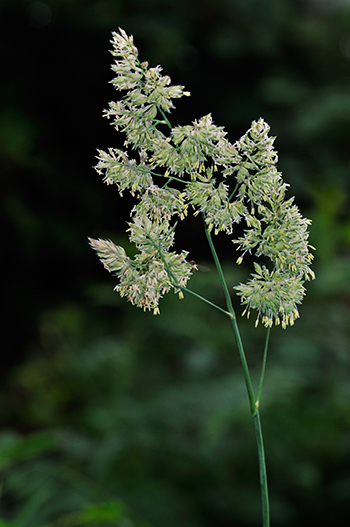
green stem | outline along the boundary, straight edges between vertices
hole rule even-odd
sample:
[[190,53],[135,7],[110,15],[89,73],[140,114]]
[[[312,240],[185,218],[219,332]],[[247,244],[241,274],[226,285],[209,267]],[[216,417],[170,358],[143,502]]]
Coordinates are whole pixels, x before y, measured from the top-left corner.
[[170,129],[172,129],[172,126],[170,122],[167,118],[164,111],[158,106],[157,107],[157,108],[161,114],[165,122]]
[[[175,286],[183,291],[187,292],[191,294],[201,300],[215,308],[231,318],[232,314],[219,306],[213,303],[204,297],[203,297],[197,293],[183,286],[182,286],[175,281]],[[167,272],[170,274],[168,270],[167,268]]]
[[206,235],[208,240],[218,273],[219,277],[224,293],[228,310],[231,315],[231,323],[237,344],[238,349],[243,369],[244,377],[248,394],[250,404],[251,414],[254,415],[256,411],[256,406],[254,392],[244,350],[243,345],[238,326],[235,311],[234,311],[231,298],[223,272],[220,261],[216,252],[209,230],[205,228]]
[[233,308],[231,298],[218,256],[211,237],[209,230],[205,229],[206,234],[217,269],[219,277],[225,296],[228,310],[231,314],[231,322],[237,345],[241,361],[250,404],[250,408],[254,423],[255,433],[258,451],[260,482],[263,517],[263,527],[269,527],[270,523],[269,514],[269,504],[266,465],[260,416],[258,408],[265,368],[269,336],[270,332],[268,331],[265,343],[264,357],[262,371],[259,384],[258,399],[255,401],[254,393],[248,366],[240,334],[234,309]]
[[258,393],[256,403],[257,408],[259,407],[261,395],[262,388],[264,377],[266,365],[268,347],[269,343],[269,338],[271,329],[270,325],[267,329],[264,352],[263,358],[262,367],[259,384]]
[[140,165],[135,165],[130,163],[124,162],[115,162],[121,166],[125,166],[134,171],[143,173],[150,174],[153,176],[162,177],[162,178],[167,177],[169,181],[177,181],[183,184],[184,184],[184,180],[181,179],[174,176],[161,174],[155,172],[151,170],[145,165],[144,167]]
[[259,411],[256,408],[256,412],[253,417],[254,423],[255,433],[258,450],[259,466],[260,480],[260,484],[262,504],[263,522],[263,527],[269,527],[270,523],[269,500],[267,479],[266,466],[262,431]]
[[268,328],[265,344],[263,363],[258,392],[258,398],[255,400],[254,392],[250,374],[237,322],[235,311],[234,311],[231,298],[223,272],[220,261],[216,252],[209,230],[205,229],[206,234],[216,266],[225,297],[227,306],[227,311],[226,311],[195,292],[179,284],[164,258],[160,247],[148,236],[152,244],[157,250],[164,264],[165,268],[173,282],[173,286],[183,291],[185,291],[195,296],[229,316],[235,337],[243,369],[246,386],[250,405],[250,409],[253,420],[258,451],[260,482],[263,517],[263,527],[269,527],[270,523],[269,514],[269,503],[267,479],[266,466],[260,415],[258,409],[266,363],[266,359],[270,332],[270,328]]
[[234,196],[239,186],[239,183],[237,183],[234,189],[230,195],[228,201],[229,202],[231,202],[231,200]]
[[176,288],[188,293],[194,296],[215,308],[231,318],[232,314],[195,292],[179,284],[163,256],[161,249],[158,245],[151,237],[148,233],[147,236],[152,244],[157,250],[164,264],[165,269],[173,282],[172,285]]

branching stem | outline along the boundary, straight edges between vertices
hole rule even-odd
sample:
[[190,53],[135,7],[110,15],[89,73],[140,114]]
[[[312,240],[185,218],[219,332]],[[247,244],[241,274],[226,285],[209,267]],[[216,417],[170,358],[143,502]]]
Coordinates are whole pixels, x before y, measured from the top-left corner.
[[262,388],[264,377],[266,365],[268,347],[269,343],[269,340],[271,328],[270,325],[267,329],[265,343],[262,367],[259,384],[258,393],[256,402],[257,408],[259,407],[261,395]]
[[157,106],[158,111],[160,112],[164,120],[168,127],[172,130],[172,126],[170,122],[166,116],[164,112],[161,107]]
[[172,281],[172,285],[176,288],[180,290],[188,293],[194,296],[215,308],[231,318],[232,314],[204,297],[193,291],[179,284],[167,263],[158,244],[156,244],[149,234],[147,236],[151,243],[157,250],[164,264],[165,269]]
[[249,370],[238,326],[230,295],[220,262],[209,231],[207,228],[205,230],[209,245],[215,262],[219,277],[225,296],[228,310],[231,315],[231,323],[235,337],[243,369],[244,376],[250,405],[250,409],[253,419],[258,452],[260,481],[263,516],[263,527],[269,527],[270,523],[269,516],[269,503],[267,479],[266,465],[260,416],[258,408],[265,368],[270,329],[268,328],[265,346],[262,370],[260,378],[258,393],[258,398],[255,400],[253,387]]

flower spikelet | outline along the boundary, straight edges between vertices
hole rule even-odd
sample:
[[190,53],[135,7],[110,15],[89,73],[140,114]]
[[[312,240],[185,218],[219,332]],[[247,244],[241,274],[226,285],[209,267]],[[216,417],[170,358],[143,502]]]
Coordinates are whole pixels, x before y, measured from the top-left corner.
[[116,246],[113,242],[109,240],[105,240],[88,238],[89,242],[91,246],[97,253],[101,261],[106,269],[110,272],[119,273],[123,273],[130,268],[130,261],[125,252],[124,248],[120,246]]
[[182,220],[186,215],[188,206],[185,200],[185,194],[174,188],[161,188],[153,184],[152,186],[148,187],[139,202],[134,208],[132,212],[145,216],[158,223],[160,223],[164,220],[170,221],[173,215],[178,215]]
[[115,245],[112,241],[89,239],[90,244],[96,251],[105,268],[117,276],[120,281],[115,288],[122,297],[126,297],[132,304],[145,310],[151,310],[155,314],[159,313],[159,300],[172,289],[177,293],[181,292],[181,287],[185,287],[192,273],[192,267],[186,259],[188,253],[184,251],[178,254],[169,250],[174,240],[174,233],[168,222],[154,223],[146,217],[136,216],[129,229],[130,239],[139,250],[133,259],[128,258],[123,248]]
[[141,193],[153,184],[153,180],[151,175],[149,166],[145,163],[137,163],[135,159],[129,159],[127,153],[121,150],[110,148],[108,152],[99,151],[98,162],[95,169],[101,174],[105,171],[104,182],[108,184],[116,184],[121,195],[125,189],[130,190],[131,194]]
[[301,304],[303,298],[305,294],[305,290],[301,276],[293,275],[286,271],[270,271],[264,266],[254,263],[254,267],[256,272],[252,274],[253,278],[249,280],[247,284],[241,284],[235,287],[242,299],[242,304],[246,306],[245,313],[249,316],[251,309],[257,310],[258,314],[256,321],[256,325],[260,318],[266,327],[272,326],[273,322],[280,324],[285,329],[288,324],[292,325],[299,316],[297,305]]
[[129,272],[118,274],[120,281],[115,290],[119,292],[121,296],[125,296],[132,304],[147,310],[152,310],[154,314],[159,314],[159,300],[172,289],[177,293],[181,292],[181,287],[185,287],[192,273],[192,267],[186,259],[188,253],[183,251],[179,254],[168,250],[173,243],[174,235],[166,221],[160,224],[153,223],[144,217],[141,220],[138,216],[130,226],[130,239],[140,251],[135,257]]
[[176,146],[183,163],[183,170],[191,173],[201,166],[204,166],[205,161],[215,153],[219,141],[223,139],[226,134],[222,127],[217,127],[213,122],[210,114],[198,120],[194,121],[192,125],[180,126],[174,127],[171,132],[174,145]]
[[[234,240],[238,250],[243,251],[243,256],[248,251],[252,254],[269,258],[272,263],[272,272],[254,263],[256,272],[246,285],[241,284],[235,288],[241,298],[243,304],[247,306],[245,313],[249,314],[251,309],[256,309],[265,326],[271,325],[273,320],[277,323],[281,322],[284,328],[298,317],[297,304],[301,304],[304,294],[303,281],[316,278],[310,267],[313,256],[309,251],[310,247],[308,240],[309,235],[308,228],[311,222],[300,214],[297,206],[293,204],[294,198],[284,200],[288,187],[276,169],[277,155],[273,148],[273,139],[268,136],[269,126],[261,119],[257,122],[253,122],[252,127],[235,145],[240,156],[240,162],[237,166],[238,197],[251,211],[244,216],[247,227],[242,237]],[[239,263],[243,260],[240,256]]]

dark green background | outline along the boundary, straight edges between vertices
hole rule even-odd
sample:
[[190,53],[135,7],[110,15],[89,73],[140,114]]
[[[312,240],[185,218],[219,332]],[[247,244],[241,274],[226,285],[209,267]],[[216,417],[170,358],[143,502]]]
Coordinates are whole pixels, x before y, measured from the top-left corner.
[[[23,527],[50,525],[94,525],[173,527],[261,526],[256,446],[238,357],[227,320],[190,297],[180,302],[172,293],[162,301],[160,318],[133,308],[113,292],[114,283],[87,244],[87,237],[107,237],[128,246],[124,232],[133,200],[119,197],[116,188],[104,186],[94,169],[96,150],[121,145],[122,139],[101,115],[108,102],[119,97],[110,84],[110,35],[120,27],[133,34],[142,60],[161,65],[175,84],[183,84],[193,96],[179,100],[170,120],[182,125],[211,112],[216,124],[224,126],[232,143],[248,129],[252,120],[262,117],[270,124],[279,156],[279,166],[303,214],[313,219],[310,241],[317,248],[315,262],[317,280],[310,285],[295,328],[273,330],[261,410],[270,483],[272,526],[340,525],[350,518],[350,223],[349,210],[350,154],[350,1],[235,0],[47,0],[43,2],[3,0],[0,5],[0,149],[2,277],[0,443],[1,494],[0,525]],[[199,263],[209,258],[200,222],[190,217],[177,233],[177,245]],[[265,331],[242,319],[242,332],[252,370],[259,370]],[[230,241],[220,235],[217,242],[231,288],[251,270],[235,265],[236,254]],[[197,291],[222,304],[222,297],[214,272],[197,272],[190,284]]]

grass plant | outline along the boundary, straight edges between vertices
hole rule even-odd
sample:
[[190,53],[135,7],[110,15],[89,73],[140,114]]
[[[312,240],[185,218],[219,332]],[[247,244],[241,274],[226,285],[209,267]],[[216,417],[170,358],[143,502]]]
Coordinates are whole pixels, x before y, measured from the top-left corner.
[[[277,169],[277,157],[267,123],[261,118],[253,122],[247,132],[235,143],[229,143],[224,128],[215,125],[210,114],[184,126],[173,126],[168,115],[175,108],[172,100],[191,95],[181,86],[172,86],[170,77],[162,74],[161,66],[149,67],[148,62],[141,62],[133,38],[121,29],[113,34],[113,70],[116,75],[111,82],[117,90],[126,92],[121,100],[110,103],[105,115],[117,130],[125,134],[124,149],[113,148],[98,152],[97,170],[103,177],[104,183],[117,185],[120,195],[127,190],[138,200],[132,210],[127,231],[130,242],[136,246],[136,253],[132,256],[110,240],[88,239],[107,270],[117,276],[116,292],[136,306],[159,315],[161,298],[172,289],[182,299],[189,293],[221,312],[229,319],[242,366],[257,443],[261,490],[263,527],[269,527],[270,519],[266,466],[260,414],[260,405],[270,334],[273,326],[291,327],[299,316],[298,308],[305,294],[304,281],[316,278],[311,268],[313,247],[308,242],[310,221],[302,216],[292,197],[286,198],[288,186]],[[231,295],[214,242],[215,235],[222,232],[232,237],[237,225],[243,223],[242,236],[232,239],[232,250],[239,253],[235,264],[240,265],[248,252],[253,258],[254,271],[246,284],[240,283],[233,288],[243,308],[243,315],[255,314],[255,327],[261,322],[267,331],[263,347],[261,371],[258,387],[254,388],[238,324],[235,303]],[[176,227],[179,221],[184,221],[190,213],[202,216],[204,230],[222,288],[225,303],[221,306],[189,287],[188,282],[197,268],[196,263],[188,260],[188,251],[173,251]]]

